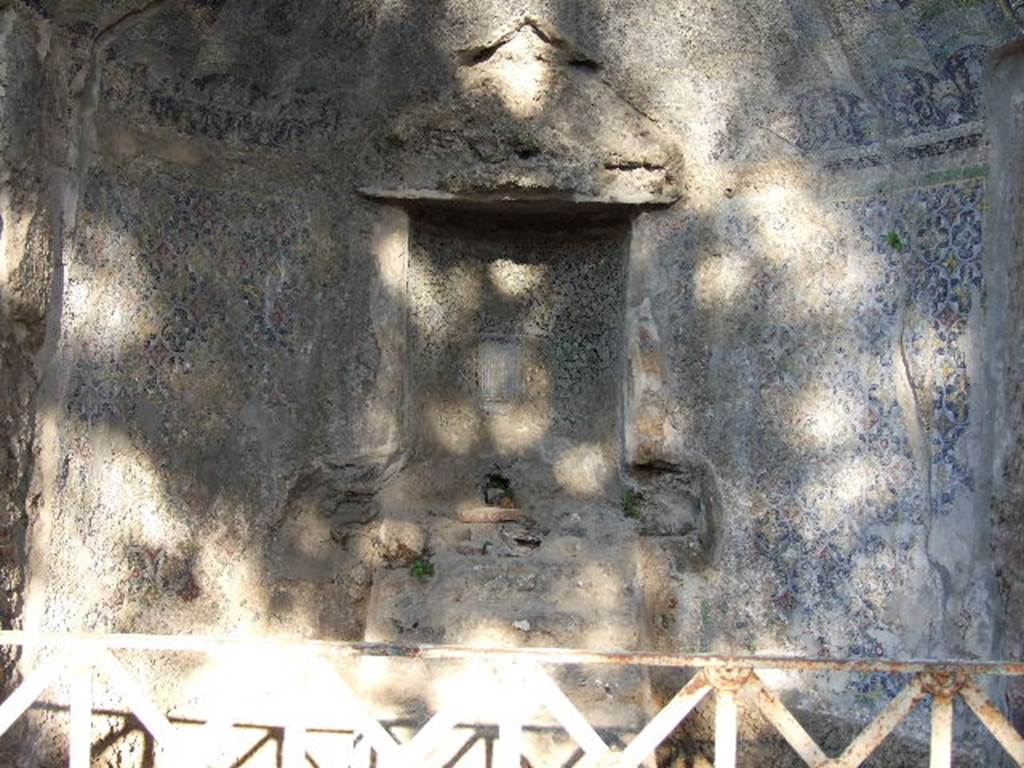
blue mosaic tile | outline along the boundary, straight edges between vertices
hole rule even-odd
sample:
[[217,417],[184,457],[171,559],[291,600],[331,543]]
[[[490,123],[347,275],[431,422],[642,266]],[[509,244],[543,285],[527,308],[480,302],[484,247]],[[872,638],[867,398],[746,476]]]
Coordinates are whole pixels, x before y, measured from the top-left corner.
[[[227,192],[154,184],[147,188],[145,204],[136,185],[112,182],[101,174],[93,179],[87,192],[76,259],[68,268],[68,288],[94,298],[109,295],[112,287],[132,298],[120,310],[124,315],[119,341],[113,342],[110,334],[94,333],[71,309],[65,322],[76,341],[72,352],[77,359],[69,386],[66,409],[87,424],[102,419],[130,425],[143,404],[165,414],[165,429],[186,425],[197,405],[182,408],[182,397],[199,399],[214,408],[231,409],[253,398],[270,407],[294,407],[283,394],[308,356],[308,340],[313,324],[310,306],[312,241],[308,216],[299,205]],[[230,387],[231,398],[208,390]]]

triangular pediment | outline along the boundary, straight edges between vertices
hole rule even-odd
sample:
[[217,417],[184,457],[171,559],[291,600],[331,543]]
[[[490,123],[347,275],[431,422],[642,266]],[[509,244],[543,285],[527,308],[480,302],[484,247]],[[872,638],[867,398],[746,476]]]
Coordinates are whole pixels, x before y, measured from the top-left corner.
[[420,190],[433,195],[484,194],[528,194],[542,200],[545,194],[640,204],[665,204],[677,200],[680,154],[665,131],[614,88],[599,62],[589,56],[548,25],[527,18],[495,38],[458,52],[455,59],[453,83],[439,99],[412,107],[400,114],[385,139],[390,147],[399,146],[398,159],[380,181],[383,188]]

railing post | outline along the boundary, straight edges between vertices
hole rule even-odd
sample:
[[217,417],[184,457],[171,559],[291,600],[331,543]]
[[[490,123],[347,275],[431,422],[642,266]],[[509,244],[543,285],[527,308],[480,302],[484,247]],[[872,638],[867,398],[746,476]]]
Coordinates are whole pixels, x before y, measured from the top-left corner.
[[499,726],[499,733],[496,748],[496,759],[495,764],[496,768],[520,768],[523,748],[522,739],[522,719],[517,712],[510,712],[503,716]]
[[286,725],[283,732],[283,768],[306,768],[306,731],[300,722],[292,720]]
[[357,741],[355,741],[352,751],[352,757],[350,762],[351,768],[370,768],[371,764],[371,744],[365,734],[360,737],[357,733],[356,735]]
[[69,716],[69,768],[91,768],[91,742],[92,688],[92,665],[83,665],[75,668],[71,678]]
[[[498,739],[495,745],[495,768],[521,768],[523,753],[523,728],[525,719],[542,703],[551,701],[552,686],[556,691],[555,699],[561,692],[541,668],[513,661],[498,668],[496,674],[504,689],[504,705],[498,716]],[[584,752],[584,762],[587,754],[587,741],[577,741]],[[566,729],[573,738],[572,729]]]
[[716,709],[715,718],[715,768],[735,768],[736,764],[737,740],[737,711],[734,690],[720,689],[716,691],[715,702]]
[[962,682],[954,673],[943,670],[934,670],[924,676],[924,689],[932,695],[931,708],[930,768],[952,768],[953,727],[954,715],[954,700]]
[[954,703],[952,696],[941,695],[932,697],[930,768],[952,768],[952,746]]
[[736,768],[738,727],[737,718],[736,692],[749,680],[751,672],[749,669],[734,668],[715,668],[707,670],[709,681],[715,689],[715,768]]

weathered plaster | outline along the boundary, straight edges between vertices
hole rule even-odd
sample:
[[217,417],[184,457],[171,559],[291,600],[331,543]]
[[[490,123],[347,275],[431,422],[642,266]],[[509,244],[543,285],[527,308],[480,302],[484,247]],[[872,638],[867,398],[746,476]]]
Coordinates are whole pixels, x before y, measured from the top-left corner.
[[[1018,367],[1013,353],[1016,168],[1011,58],[994,68],[985,97],[980,62],[1020,31],[1020,3],[788,2],[449,2],[247,3],[42,1],[0,10],[0,280],[4,435],[16,446],[3,467],[4,521],[30,525],[25,619],[32,627],[417,637],[416,629],[469,638],[477,618],[495,641],[863,655],[1017,654],[1014,594]],[[505,471],[531,508],[521,522],[462,524],[444,483],[481,495],[479,456],[423,463],[416,324],[428,283],[416,237],[441,220],[439,206],[471,220],[483,211],[630,226],[608,312],[620,341],[599,346],[615,360],[600,451],[581,450],[572,429]],[[819,717],[827,707],[850,729],[897,684],[884,676],[829,680],[794,700]],[[570,574],[540,588],[574,604],[597,567],[613,592],[605,635],[593,606],[553,606],[516,585],[558,567]],[[435,559],[436,581],[415,583],[408,563],[425,554]],[[194,690],[197,678],[159,674],[161,696]],[[476,564],[492,586],[445,607],[472,578]],[[533,263],[527,236],[501,257],[515,266]],[[12,617],[21,599],[16,565],[4,578]],[[441,281],[448,304],[472,298]],[[643,699],[646,682],[623,683]]]
[[[1004,614],[998,615],[997,655],[1017,658],[1024,650],[1021,642],[1024,619],[1021,614],[1020,558],[1024,555],[1024,530],[1021,523],[1024,506],[1024,453],[1020,424],[1024,407],[1022,340],[1021,282],[1024,277],[1024,220],[1022,216],[1022,175],[1024,171],[1024,55],[1019,43],[994,53],[988,73],[992,144],[992,201],[986,221],[990,234],[986,244],[985,266],[992,276],[988,297],[984,342],[989,390],[984,415],[988,427],[988,450],[982,457],[983,466],[989,466],[994,529],[993,548]],[[1016,723],[1024,723],[1024,691],[1012,684],[1006,698]]]

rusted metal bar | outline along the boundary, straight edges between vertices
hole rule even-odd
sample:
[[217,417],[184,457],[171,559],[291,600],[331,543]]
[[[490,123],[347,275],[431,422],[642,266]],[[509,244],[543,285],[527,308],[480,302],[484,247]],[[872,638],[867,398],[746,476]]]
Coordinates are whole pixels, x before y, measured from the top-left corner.
[[634,768],[651,754],[690,712],[711,689],[703,672],[698,672],[633,739],[622,753],[610,753],[598,763],[599,768]]
[[1006,676],[1024,675],[1024,662],[959,660],[828,659],[765,655],[675,654],[615,650],[611,651],[595,651],[555,648],[487,648],[453,645],[409,645],[389,643],[326,641],[292,641],[215,636],[112,634],[62,635],[9,630],[0,632],[0,644],[64,648],[97,647],[115,650],[168,651],[206,653],[228,649],[285,650],[306,651],[347,658],[371,656],[433,660],[472,659],[514,660],[553,665],[593,664],[679,668],[708,668],[739,667],[756,669],[906,673],[915,674],[932,670],[954,668],[969,676],[984,675]]
[[185,751],[176,731],[162,711],[153,704],[133,677],[113,655],[108,652],[102,652],[96,657],[97,665],[125,697],[129,708],[168,756],[172,765],[178,768],[185,768],[187,764]]
[[400,746],[395,758],[388,764],[395,767],[418,765],[426,766],[436,764],[430,762],[428,758],[439,746],[443,737],[448,733],[460,722],[466,714],[464,702],[454,706],[450,706],[434,714],[420,730],[407,742]]
[[715,696],[715,768],[736,768],[737,746],[737,708],[735,691],[730,689],[717,689]]
[[759,709],[765,717],[785,739],[804,762],[811,768],[821,768],[828,763],[828,757],[779,698],[764,686],[760,678],[755,678],[758,689],[756,699]]
[[382,762],[393,760],[399,751],[399,746],[395,740],[367,710],[364,704],[345,681],[335,672],[330,672],[327,682],[332,689],[340,716],[354,726],[354,730],[362,735],[360,746],[357,750],[360,754],[372,747]]
[[592,764],[608,753],[609,748],[583,715],[550,676],[541,667],[527,667],[527,682],[531,687],[539,703],[549,711],[581,748],[584,752],[585,760]]
[[951,768],[952,762],[954,699],[949,695],[937,695],[932,698],[930,754],[930,768]]
[[925,695],[924,686],[921,677],[915,677],[889,704],[857,737],[847,748],[840,757],[828,765],[835,768],[856,768],[875,751],[882,742],[903,719],[909,714]]
[[1024,766],[1024,739],[1009,721],[975,682],[971,681],[964,684],[960,690],[960,695],[981,721],[1006,751],[1019,766]]
[[45,661],[27,677],[24,681],[0,706],[0,734],[5,733],[10,727],[60,674],[65,666],[65,661],[61,656]]

